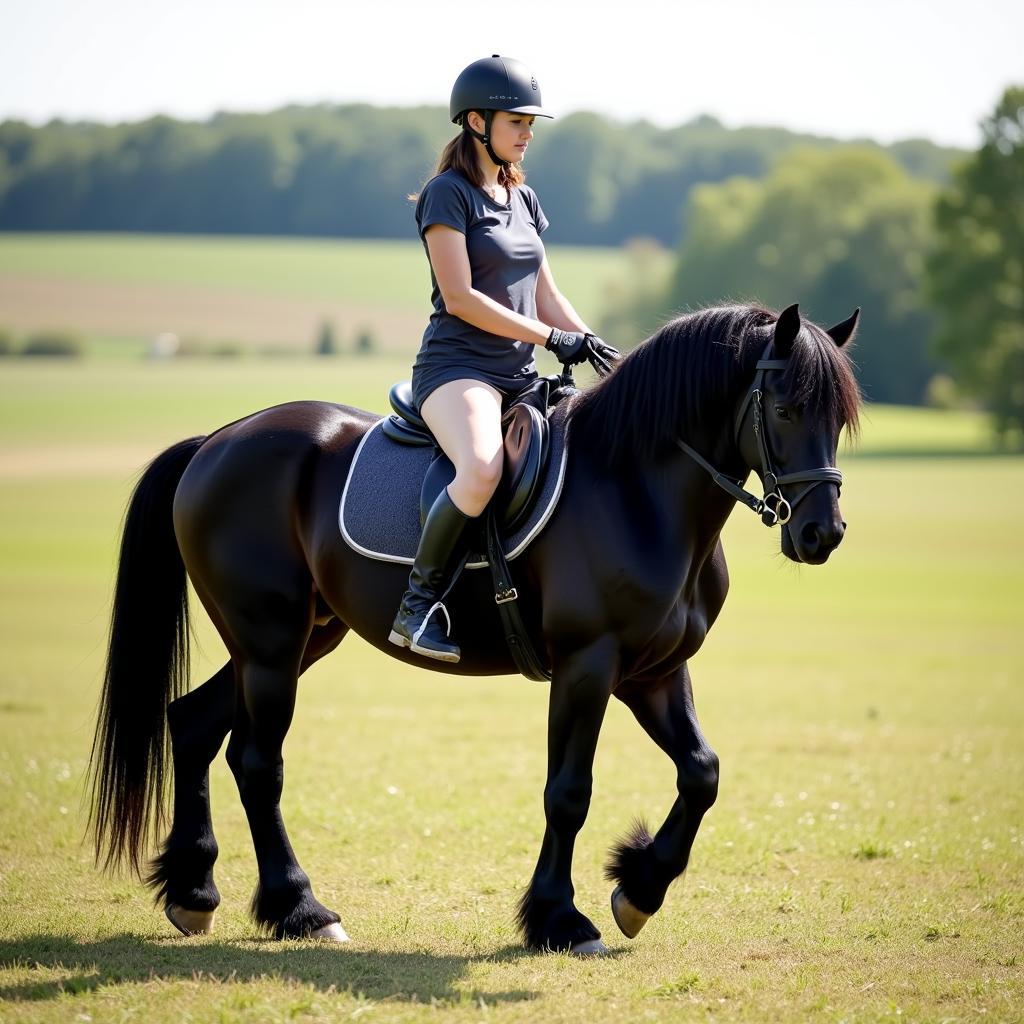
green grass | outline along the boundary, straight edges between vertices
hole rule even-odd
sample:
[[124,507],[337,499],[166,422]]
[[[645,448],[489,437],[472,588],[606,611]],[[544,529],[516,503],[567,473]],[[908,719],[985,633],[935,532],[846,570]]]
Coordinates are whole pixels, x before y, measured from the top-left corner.
[[[692,665],[698,713],[723,765],[720,796],[698,837],[688,875],[636,941],[622,939],[612,921],[600,868],[608,845],[638,813],[659,823],[674,797],[673,768],[619,705],[611,706],[599,746],[591,814],[576,846],[576,902],[601,928],[614,956],[582,962],[520,951],[512,922],[515,899],[533,869],[541,834],[546,686],[512,678],[469,680],[415,672],[352,639],[304,677],[286,753],[285,815],[295,848],[321,899],[339,911],[354,941],[344,950],[258,939],[245,913],[256,870],[244,817],[222,757],[211,772],[222,905],[213,937],[190,941],[174,935],[137,881],[100,876],[82,842],[81,788],[99,682],[120,517],[139,461],[158,446],[272,402],[313,395],[381,409],[398,361],[273,364],[0,366],[0,892],[0,1017],[5,1021],[182,1021],[459,1020],[922,1021],[1021,1020],[1024,1001],[1020,936],[1024,920],[1024,638],[1024,544],[1019,527],[1024,461],[942,455],[977,449],[976,420],[878,408],[868,417],[861,457],[843,457],[846,541],[825,567],[798,567],[781,559],[777,537],[739,509],[726,530],[733,589],[721,618]],[[198,683],[223,662],[223,648],[203,616],[196,614],[201,644],[192,669]],[[919,450],[921,458],[872,458],[898,450]]]
[[[424,326],[429,312],[430,276],[423,247],[416,237],[411,211],[409,240],[306,239],[302,238],[81,233],[0,233],[0,274],[31,274],[58,279],[100,282],[127,286],[143,284],[176,285],[280,297],[310,298],[378,306],[383,310],[423,312]],[[609,292],[628,270],[630,260],[624,249],[602,247],[552,246],[548,257],[560,288],[585,318],[599,318]],[[654,262],[661,267],[671,258],[666,252]],[[46,310],[40,310],[40,326],[46,326]]]
[[927,457],[978,453],[993,450],[995,443],[990,416],[976,412],[961,410],[945,410],[887,406],[868,406],[864,414],[862,426],[866,441],[866,449],[872,454],[882,456],[917,455]]
[[[2,360],[0,368],[0,449],[134,441],[136,446],[166,444],[192,433],[206,432],[247,413],[280,402],[301,399],[333,401],[381,412],[387,410],[387,390],[392,382],[410,377],[410,356],[388,355],[365,358],[350,356],[335,358],[297,357],[281,360],[260,358],[141,361]],[[842,445],[840,457],[917,455],[927,457],[991,453],[994,449],[987,416],[973,411],[945,412],[870,404],[863,413],[862,436],[857,446]],[[538,352],[538,368],[546,374],[559,369],[551,355]],[[591,378],[590,370],[576,368],[577,379],[582,383]],[[122,428],[131,423],[130,438]]]
[[[186,435],[209,432],[218,426],[263,407],[287,401],[309,399],[340,402],[382,412],[387,408],[387,391],[392,382],[410,377],[410,360],[401,357],[359,358],[298,357],[287,360],[190,360],[109,364],[101,361],[80,363],[14,361],[0,366],[0,450],[11,445],[67,445],[112,443],[167,444]],[[124,424],[132,425],[127,437]]]

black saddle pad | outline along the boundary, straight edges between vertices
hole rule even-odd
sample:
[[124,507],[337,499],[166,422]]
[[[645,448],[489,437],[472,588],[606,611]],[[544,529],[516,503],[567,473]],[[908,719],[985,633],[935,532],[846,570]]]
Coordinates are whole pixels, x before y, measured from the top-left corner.
[[[421,447],[399,444],[389,439],[382,431],[383,418],[367,432],[356,451],[342,495],[339,513],[340,530],[346,543],[360,554],[379,560],[409,564],[413,563],[420,536],[420,495],[423,479],[435,452],[432,446]],[[555,407],[550,418],[550,456],[535,504],[526,521],[504,540],[506,556],[511,560],[522,554],[544,527],[556,508],[563,486],[567,454],[566,433],[567,402]],[[481,551],[470,556],[467,568],[484,568],[489,564]]]

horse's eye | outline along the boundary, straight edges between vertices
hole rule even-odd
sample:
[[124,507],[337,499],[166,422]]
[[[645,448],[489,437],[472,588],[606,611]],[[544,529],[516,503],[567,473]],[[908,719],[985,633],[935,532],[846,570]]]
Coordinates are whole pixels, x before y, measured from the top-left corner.
[[780,405],[776,405],[774,409],[776,415],[780,420],[787,421],[791,421],[791,414],[789,408],[786,406]]

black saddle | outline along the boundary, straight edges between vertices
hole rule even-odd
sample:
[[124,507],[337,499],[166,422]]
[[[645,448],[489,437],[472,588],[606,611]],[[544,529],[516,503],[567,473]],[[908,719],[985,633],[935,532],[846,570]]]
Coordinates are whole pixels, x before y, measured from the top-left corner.
[[[569,392],[572,386],[564,376],[553,375],[539,378],[509,401],[503,412],[504,460],[502,479],[491,503],[504,533],[512,533],[525,521],[537,497],[550,454],[548,413]],[[435,446],[438,450],[424,477],[420,502],[421,524],[441,489],[449,484],[455,475],[454,466],[443,452],[413,404],[410,382],[399,382],[390,388],[389,399],[393,412],[384,422],[382,428],[386,436],[397,443],[416,446]]]

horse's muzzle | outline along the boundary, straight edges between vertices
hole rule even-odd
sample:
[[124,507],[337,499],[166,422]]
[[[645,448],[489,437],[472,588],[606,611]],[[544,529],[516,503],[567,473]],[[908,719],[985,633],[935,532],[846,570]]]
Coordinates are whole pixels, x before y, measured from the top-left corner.
[[843,539],[846,527],[845,521],[837,518],[827,523],[811,520],[798,525],[792,522],[782,529],[782,551],[789,559],[808,564],[823,564]]

